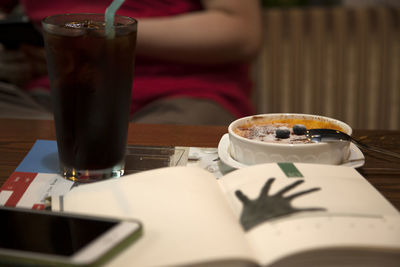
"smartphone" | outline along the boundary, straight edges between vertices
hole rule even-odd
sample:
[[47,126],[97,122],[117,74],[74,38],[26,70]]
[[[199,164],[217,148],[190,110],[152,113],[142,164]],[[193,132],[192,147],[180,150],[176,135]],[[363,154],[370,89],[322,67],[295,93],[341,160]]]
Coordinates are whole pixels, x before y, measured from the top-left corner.
[[143,229],[142,225],[139,221],[100,217],[87,216],[69,213],[35,210],[16,208],[0,207],[0,265],[15,266],[61,266],[94,266],[102,264],[124,248],[130,245],[142,235]]

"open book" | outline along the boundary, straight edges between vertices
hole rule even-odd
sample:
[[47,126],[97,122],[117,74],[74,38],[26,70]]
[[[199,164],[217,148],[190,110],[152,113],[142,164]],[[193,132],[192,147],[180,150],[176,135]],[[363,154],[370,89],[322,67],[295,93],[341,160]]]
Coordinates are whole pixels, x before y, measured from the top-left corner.
[[175,266],[179,265],[234,266],[252,265],[271,266],[337,266],[343,264],[347,266],[400,266],[400,213],[353,168],[339,166],[283,163],[277,164],[273,163],[254,166],[233,171],[217,180],[211,173],[197,167],[171,167],[142,172],[111,180],[78,186],[61,198],[52,199],[53,210],[140,219],[144,225],[144,237],[109,262],[109,266]]

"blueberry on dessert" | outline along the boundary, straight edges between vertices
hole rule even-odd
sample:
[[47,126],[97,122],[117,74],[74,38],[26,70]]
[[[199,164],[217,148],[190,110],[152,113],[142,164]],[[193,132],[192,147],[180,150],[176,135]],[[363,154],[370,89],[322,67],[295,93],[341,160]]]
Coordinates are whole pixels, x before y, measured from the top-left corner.
[[306,128],[304,125],[300,124],[297,124],[293,126],[293,133],[297,135],[303,135],[305,134],[307,129]]
[[290,130],[286,127],[281,127],[277,129],[275,133],[276,138],[282,139],[286,139],[289,138],[290,134]]

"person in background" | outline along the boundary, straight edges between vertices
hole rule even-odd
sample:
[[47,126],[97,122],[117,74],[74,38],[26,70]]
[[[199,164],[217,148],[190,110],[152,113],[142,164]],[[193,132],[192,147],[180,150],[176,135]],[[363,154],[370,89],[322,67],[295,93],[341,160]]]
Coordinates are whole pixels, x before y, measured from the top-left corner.
[[[250,95],[252,86],[250,76],[250,63],[257,54],[262,43],[260,4],[258,0],[126,0],[116,14],[135,18],[139,21],[131,109],[132,122],[149,123],[226,125],[236,118],[255,113],[250,101]],[[37,26],[45,16],[63,13],[104,13],[111,0],[68,0],[63,1],[45,0],[20,0],[19,2],[25,15]],[[47,75],[42,66],[44,54],[43,48],[29,48],[24,47],[24,56],[32,61],[30,67],[26,67],[22,86],[27,90],[48,90],[49,84]],[[3,5],[11,0],[0,0]],[[13,65],[8,61],[8,66]]]

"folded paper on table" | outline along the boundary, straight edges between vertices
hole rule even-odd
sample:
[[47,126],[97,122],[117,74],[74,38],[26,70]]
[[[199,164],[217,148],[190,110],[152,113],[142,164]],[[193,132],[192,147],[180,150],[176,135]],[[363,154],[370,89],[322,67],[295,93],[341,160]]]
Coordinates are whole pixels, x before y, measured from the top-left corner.
[[167,266],[220,263],[253,263],[266,266],[322,266],[334,263],[355,266],[394,266],[400,261],[400,214],[388,201],[353,168],[342,166],[282,163],[271,163],[244,168],[232,172],[217,180],[212,174],[198,167],[171,167],[137,173],[117,179],[76,187],[64,196],[52,199],[52,209],[89,214],[138,218],[144,223],[145,231],[143,239],[109,263],[110,266]]
[[18,207],[36,209],[44,209],[49,207],[47,197],[62,195],[69,191],[74,182],[64,179],[59,173],[59,166],[58,159],[57,144],[55,140],[42,140],[38,139],[34,144],[28,153],[15,170],[0,188],[0,205],[12,207]]

